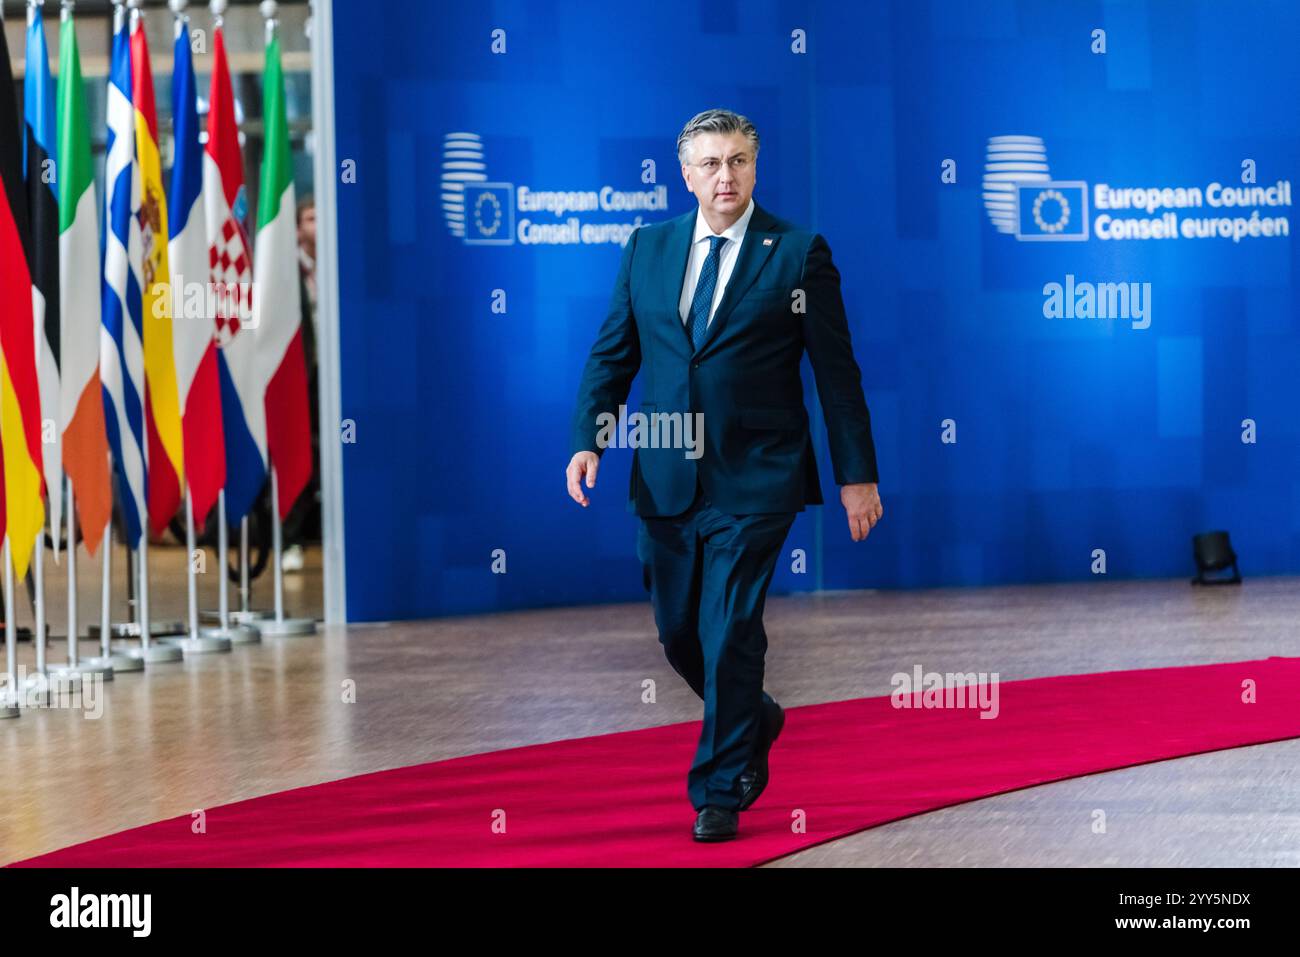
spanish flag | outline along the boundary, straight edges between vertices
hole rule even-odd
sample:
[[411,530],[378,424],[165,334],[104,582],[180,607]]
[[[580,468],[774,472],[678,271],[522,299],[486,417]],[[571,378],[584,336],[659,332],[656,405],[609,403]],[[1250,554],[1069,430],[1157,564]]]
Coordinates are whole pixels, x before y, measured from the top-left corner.
[[40,426],[40,398],[36,369],[32,278],[27,258],[30,235],[26,193],[22,172],[20,128],[8,48],[0,28],[0,265],[0,443],[3,455],[5,516],[15,570],[18,577],[25,577],[37,536],[44,527],[45,516],[42,495],[42,452]]
[[150,529],[159,535],[179,508],[184,479],[182,429],[174,353],[172,323],[172,294],[169,275],[167,206],[159,151],[153,79],[143,21],[138,10],[132,10],[131,51],[133,82],[132,99],[135,112],[136,150],[141,186],[139,219],[143,247],[142,276],[142,307],[147,445],[147,501]]

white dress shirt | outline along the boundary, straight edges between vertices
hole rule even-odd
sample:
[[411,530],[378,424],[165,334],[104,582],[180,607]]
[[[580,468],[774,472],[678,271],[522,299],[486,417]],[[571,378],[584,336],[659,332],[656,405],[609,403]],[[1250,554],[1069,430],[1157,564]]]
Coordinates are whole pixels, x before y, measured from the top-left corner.
[[694,234],[679,302],[679,313],[683,323],[689,326],[691,304],[694,298],[696,287],[710,248],[709,236],[720,235],[727,237],[729,241],[722,244],[719,253],[719,273],[708,318],[710,324],[724,294],[728,281],[736,263],[742,241],[755,207],[752,196],[748,207],[739,219],[720,234],[713,233],[707,222],[697,209]]

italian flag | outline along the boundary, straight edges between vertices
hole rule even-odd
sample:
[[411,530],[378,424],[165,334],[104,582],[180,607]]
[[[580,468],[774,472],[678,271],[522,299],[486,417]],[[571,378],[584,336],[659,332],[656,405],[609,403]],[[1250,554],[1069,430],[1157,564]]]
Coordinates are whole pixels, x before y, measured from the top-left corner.
[[253,273],[255,279],[252,310],[260,377],[266,383],[264,395],[269,459],[277,485],[279,520],[283,521],[310,479],[312,463],[306,370],[301,329],[302,312],[297,241],[296,206],[279,39],[273,35],[267,44],[264,83],[264,110],[266,145],[260,173],[260,185]]

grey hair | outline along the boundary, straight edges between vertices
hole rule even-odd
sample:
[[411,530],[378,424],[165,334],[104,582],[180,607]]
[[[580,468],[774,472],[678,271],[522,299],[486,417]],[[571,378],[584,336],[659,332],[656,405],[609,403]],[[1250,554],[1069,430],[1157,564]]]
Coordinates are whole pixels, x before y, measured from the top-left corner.
[[756,128],[750,120],[744,116],[728,110],[720,109],[710,109],[697,114],[684,126],[677,140],[678,161],[685,166],[694,136],[701,133],[727,133],[740,132],[748,138],[756,160],[759,149],[759,138]]

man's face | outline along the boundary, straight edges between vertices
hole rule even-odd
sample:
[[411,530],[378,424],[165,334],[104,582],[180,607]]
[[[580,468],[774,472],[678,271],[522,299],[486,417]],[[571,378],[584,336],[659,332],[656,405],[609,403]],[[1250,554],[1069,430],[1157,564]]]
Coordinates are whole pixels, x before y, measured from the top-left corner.
[[687,164],[681,168],[688,190],[696,195],[701,209],[725,219],[735,219],[748,207],[756,179],[756,160],[748,138],[740,132],[725,133],[700,133],[693,138],[688,149]]
[[298,225],[298,232],[299,244],[310,252],[314,250],[316,237],[316,216],[314,207],[307,207],[302,213]]

